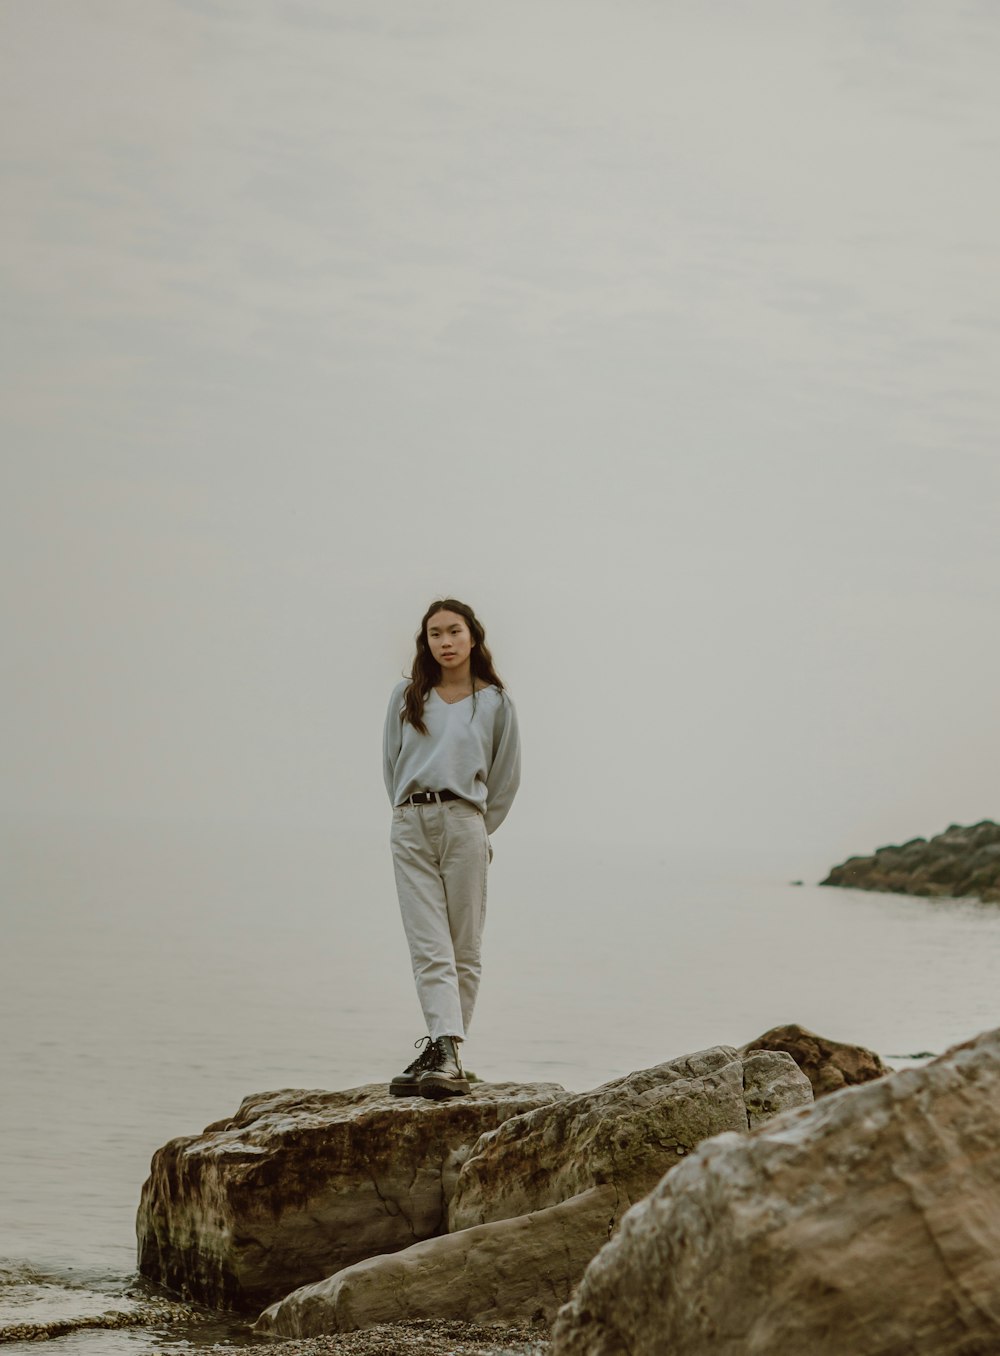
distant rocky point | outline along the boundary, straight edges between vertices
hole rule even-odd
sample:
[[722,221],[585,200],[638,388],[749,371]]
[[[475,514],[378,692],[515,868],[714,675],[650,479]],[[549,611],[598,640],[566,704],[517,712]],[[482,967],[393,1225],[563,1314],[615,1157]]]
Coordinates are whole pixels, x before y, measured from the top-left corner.
[[1000,903],[1000,826],[989,819],[968,827],[953,824],[943,833],[929,840],[919,837],[902,844],[879,847],[872,856],[857,856],[832,869],[822,885],[938,897],[974,897],[986,902]]

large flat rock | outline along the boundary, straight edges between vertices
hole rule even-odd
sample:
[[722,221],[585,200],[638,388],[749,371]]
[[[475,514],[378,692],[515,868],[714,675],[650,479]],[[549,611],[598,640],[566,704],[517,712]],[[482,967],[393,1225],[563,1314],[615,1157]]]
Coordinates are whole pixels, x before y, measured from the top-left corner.
[[566,1302],[592,1256],[606,1242],[617,1205],[617,1194],[612,1186],[602,1186],[546,1210],[429,1239],[394,1254],[362,1261],[323,1281],[298,1289],[261,1315],[254,1330],[284,1337],[305,1337],[367,1328],[380,1324],[428,1318],[454,1318],[476,1323],[524,1320],[551,1321],[560,1305]]
[[558,1204],[598,1185],[614,1185],[621,1213],[639,1199],[704,1140],[728,1130],[746,1133],[778,1112],[812,1102],[811,1084],[787,1053],[764,1051],[742,1057],[734,1048],[719,1046],[636,1072],[584,1094],[569,1096],[510,1120],[482,1138],[460,1172],[449,1210],[449,1231],[522,1215]]
[[617,1234],[592,1261],[572,1301],[560,1312],[554,1329],[552,1356],[788,1356],[982,1356],[1000,1348],[1000,1033],[994,1030],[920,1068],[832,1094],[811,1107],[785,1115],[748,1137],[728,1134],[703,1145],[626,1215]]
[[217,1307],[257,1310],[295,1289],[368,1257],[394,1252],[444,1231],[449,1203],[460,1168],[482,1134],[523,1113],[546,1106],[566,1095],[556,1084],[474,1084],[472,1095],[445,1102],[392,1098],[383,1084],[339,1092],[288,1090],[247,1097],[233,1118],[212,1124],[200,1135],[175,1139],[155,1153],[136,1219],[140,1273],[186,1296]]

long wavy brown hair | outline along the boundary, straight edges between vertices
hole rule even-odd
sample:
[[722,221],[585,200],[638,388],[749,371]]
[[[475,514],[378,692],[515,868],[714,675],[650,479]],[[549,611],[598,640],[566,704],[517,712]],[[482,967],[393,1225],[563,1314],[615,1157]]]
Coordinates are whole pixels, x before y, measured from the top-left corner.
[[469,605],[453,598],[446,598],[432,602],[423,617],[416,638],[416,652],[411,668],[411,679],[404,693],[403,719],[407,721],[421,734],[428,734],[423,716],[426,701],[431,691],[441,680],[441,667],[432,655],[427,638],[427,629],[430,619],[439,612],[446,611],[460,615],[466,622],[474,643],[470,653],[470,665],[473,682],[473,715],[475,710],[477,682],[480,686],[492,685],[502,693],[505,687],[494,667],[494,662],[485,641],[485,629]]

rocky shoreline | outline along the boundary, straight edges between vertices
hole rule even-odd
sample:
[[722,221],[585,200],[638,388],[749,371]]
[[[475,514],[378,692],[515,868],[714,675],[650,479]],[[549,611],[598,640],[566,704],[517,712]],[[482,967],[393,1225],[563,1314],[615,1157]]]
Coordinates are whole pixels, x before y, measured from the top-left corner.
[[142,1272],[192,1299],[259,1313],[251,1329],[263,1339],[242,1356],[604,1356],[701,1356],[747,1349],[768,1356],[808,1350],[812,1356],[894,1356],[918,1348],[924,1356],[973,1356],[1000,1349],[1000,1030],[987,1032],[920,1067],[892,1073],[875,1053],[788,1024],[740,1047],[718,1046],[642,1070],[580,1095],[551,1085],[477,1085],[472,1096],[443,1103],[390,1098],[383,1086],[328,1093],[289,1090],[247,1098],[234,1117],[166,1145],[155,1154],[137,1220]]
[[234,1117],[213,1123],[201,1135],[172,1140],[154,1155],[137,1216],[140,1273],[200,1304],[258,1314],[255,1331],[281,1337],[310,1337],[417,1319],[548,1324],[626,1211],[705,1139],[728,1131],[744,1134],[786,1109],[813,1102],[810,1082],[787,1052],[712,1047],[575,1095],[553,1084],[475,1084],[471,1095],[442,1102],[391,1097],[383,1084],[336,1092],[288,1090],[246,1098]]
[[305,1356],[317,1353],[446,1352],[532,1356],[547,1350],[549,1325],[622,1218],[663,1176],[715,1134],[747,1134],[786,1110],[812,1104],[814,1083],[827,1089],[886,1074],[877,1056],[791,1026],[774,1030],[743,1048],[717,1047],[637,1072],[580,1095],[553,1085],[476,1085],[471,1096],[446,1103],[390,1098],[383,1085],[335,1093],[287,1091],[246,1098],[234,1117],[211,1124],[202,1134],[171,1141],[154,1155],[137,1220],[140,1272],[195,1302],[252,1313],[269,1304],[254,1326],[267,1343],[258,1350]]
[[542,1356],[549,1348],[547,1328],[517,1323],[476,1324],[451,1320],[428,1320],[379,1325],[353,1333],[289,1339],[267,1338],[253,1343],[250,1327],[225,1314],[191,1302],[167,1298],[143,1281],[126,1284],[119,1293],[68,1284],[25,1265],[0,1265],[0,1350],[10,1343],[37,1343],[39,1352],[50,1339],[75,1339],[77,1334],[130,1330],[136,1353],[183,1348],[190,1351],[231,1352],[246,1356],[380,1356]]
[[867,856],[856,856],[833,868],[821,885],[906,894],[925,897],[976,898],[987,903],[1000,903],[1000,825],[989,819],[968,827],[954,825],[930,840],[918,837],[899,845],[886,845]]

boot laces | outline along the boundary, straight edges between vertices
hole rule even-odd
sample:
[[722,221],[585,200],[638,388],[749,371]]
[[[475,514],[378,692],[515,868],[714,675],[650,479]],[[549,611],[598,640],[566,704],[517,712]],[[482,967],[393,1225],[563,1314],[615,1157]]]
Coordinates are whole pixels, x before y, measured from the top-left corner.
[[434,1048],[435,1044],[428,1035],[420,1038],[413,1043],[415,1048],[423,1047],[419,1054],[407,1067],[404,1072],[409,1075],[420,1072],[429,1066],[434,1057]]

